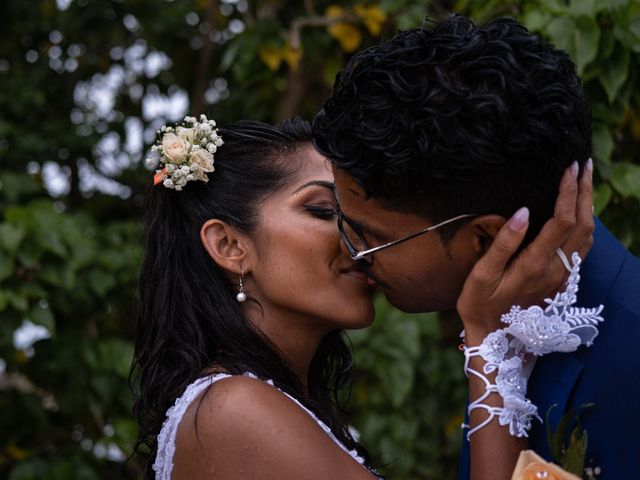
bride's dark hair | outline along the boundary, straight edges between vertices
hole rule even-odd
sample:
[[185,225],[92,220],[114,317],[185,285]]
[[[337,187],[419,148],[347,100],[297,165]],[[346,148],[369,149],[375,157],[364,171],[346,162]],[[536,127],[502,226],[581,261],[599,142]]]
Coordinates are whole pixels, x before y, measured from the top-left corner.
[[272,379],[278,387],[294,396],[326,422],[336,436],[349,448],[358,447],[345,424],[337,391],[349,385],[352,367],[351,354],[340,331],[331,332],[324,337],[311,364],[308,381],[308,395],[304,395],[301,383],[275,346],[247,321],[236,299],[237,280],[217,265],[205,251],[200,238],[200,227],[210,218],[222,219],[243,234],[252,235],[260,225],[260,207],[263,200],[283,186],[300,166],[296,154],[302,148],[311,147],[310,124],[300,119],[292,119],[274,126],[258,122],[240,122],[218,130],[225,143],[215,155],[215,172],[209,175],[209,182],[191,182],[181,191],[170,190],[160,185],[153,187],[148,199],[147,209],[145,251],[139,278],[139,317],[131,382],[135,397],[134,412],[140,428],[135,451],[146,457],[145,478],[155,477],[151,468],[157,449],[157,437],[168,410],[189,384],[215,366],[237,375],[249,371],[264,379]]

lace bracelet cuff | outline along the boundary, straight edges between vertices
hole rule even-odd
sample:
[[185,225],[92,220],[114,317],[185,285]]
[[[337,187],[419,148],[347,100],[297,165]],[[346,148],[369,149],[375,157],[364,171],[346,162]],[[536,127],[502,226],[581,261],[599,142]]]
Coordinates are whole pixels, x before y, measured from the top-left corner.
[[[581,258],[574,252],[565,291],[557,293],[553,299],[545,299],[546,308],[535,306],[524,309],[516,305],[506,314],[502,315],[501,321],[508,326],[490,333],[478,347],[464,347],[466,376],[473,375],[483,380],[485,387],[484,395],[468,404],[468,414],[477,409],[485,409],[489,415],[483,422],[468,431],[467,438],[488,424],[497,416],[500,424],[509,427],[510,434],[517,437],[527,436],[533,417],[540,419],[536,406],[526,398],[527,381],[536,357],[553,352],[573,352],[581,345],[590,346],[598,333],[598,324],[603,321],[601,314],[603,307],[583,308],[576,307]],[[503,407],[493,407],[483,403],[492,393],[496,393],[503,398]],[[469,367],[470,358],[480,356],[485,362],[481,372]],[[486,375],[496,372],[495,384],[491,383]]]

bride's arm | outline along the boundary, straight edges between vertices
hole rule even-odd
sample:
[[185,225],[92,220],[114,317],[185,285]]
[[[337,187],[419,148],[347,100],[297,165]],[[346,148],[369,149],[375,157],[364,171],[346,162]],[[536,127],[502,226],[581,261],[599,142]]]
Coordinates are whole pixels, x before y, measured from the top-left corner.
[[[488,334],[506,325],[499,323],[501,314],[508,312],[512,305],[528,306],[542,303],[543,299],[562,289],[568,273],[555,252],[559,248],[569,256],[576,251],[584,259],[592,243],[592,235],[594,227],[592,203],[592,166],[590,160],[579,181],[569,167],[563,176],[553,218],[547,222],[538,236],[514,260],[510,260],[522,242],[528,227],[528,218],[512,218],[500,231],[485,255],[477,262],[464,285],[457,307],[465,328],[465,343],[467,347],[479,346]],[[488,424],[471,435],[470,441],[471,475],[472,480],[497,479],[510,479],[519,451],[527,446],[526,438],[511,437],[507,426],[500,426],[496,417]],[[485,392],[485,382],[472,373],[469,377],[469,391],[470,401],[481,397]],[[489,416],[484,409],[474,409],[470,416],[470,429],[478,425]],[[485,362],[479,355],[470,358],[469,368],[481,373]],[[494,407],[502,407],[502,399],[497,393],[493,393],[481,403]],[[495,372],[486,376],[491,383],[495,384]]]

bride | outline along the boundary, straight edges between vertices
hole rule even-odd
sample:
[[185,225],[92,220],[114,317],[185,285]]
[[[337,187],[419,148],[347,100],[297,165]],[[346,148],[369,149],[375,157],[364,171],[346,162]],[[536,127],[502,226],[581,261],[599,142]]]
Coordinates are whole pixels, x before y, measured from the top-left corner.
[[[342,330],[368,327],[375,317],[372,298],[376,286],[339,243],[332,171],[325,158],[313,149],[309,124],[296,118],[273,127],[259,122],[241,122],[216,130],[215,122],[186,116],[183,127],[165,128],[155,151],[161,162],[148,201],[145,250],[139,285],[140,308],[133,374],[136,397],[134,412],[140,428],[137,451],[147,453],[146,479],[365,479],[378,478],[364,448],[351,436],[337,393],[349,386],[353,364]],[[474,318],[492,319],[497,330],[500,314],[518,302],[518,291],[538,291],[540,301],[557,286],[560,262],[543,278],[511,278],[507,286],[500,282],[508,261],[524,236],[506,225],[480,262],[491,275],[470,275],[459,303],[476,304]],[[517,452],[522,446],[521,439],[505,435],[495,419],[488,434],[481,437],[487,457],[482,463],[489,466],[496,451]],[[476,478],[494,478],[488,468],[476,468]],[[470,381],[471,396],[477,398],[482,393],[477,381]],[[468,338],[473,338],[474,324],[463,319]],[[491,302],[480,301],[488,288],[493,289]],[[551,262],[552,255],[542,251],[540,261]],[[505,461],[516,463],[511,452]]]

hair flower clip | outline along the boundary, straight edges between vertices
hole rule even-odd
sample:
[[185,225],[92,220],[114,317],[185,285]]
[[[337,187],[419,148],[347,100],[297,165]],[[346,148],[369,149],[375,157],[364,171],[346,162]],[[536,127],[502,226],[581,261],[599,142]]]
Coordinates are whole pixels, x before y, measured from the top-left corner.
[[208,119],[205,115],[200,115],[199,121],[194,117],[187,115],[181,125],[174,127],[163,126],[158,132],[158,141],[151,149],[152,155],[145,160],[149,167],[157,167],[154,178],[154,185],[161,183],[166,187],[180,191],[190,181],[199,180],[207,183],[209,178],[206,174],[214,171],[214,154],[224,143],[221,137],[217,134],[216,121]]

